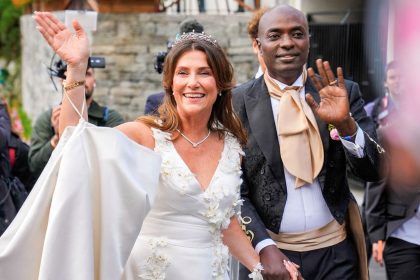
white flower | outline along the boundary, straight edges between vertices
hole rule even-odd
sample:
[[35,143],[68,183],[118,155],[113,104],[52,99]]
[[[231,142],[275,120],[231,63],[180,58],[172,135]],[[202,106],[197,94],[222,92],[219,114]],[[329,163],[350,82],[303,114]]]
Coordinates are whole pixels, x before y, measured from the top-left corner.
[[142,273],[138,276],[142,279],[147,280],[165,280],[166,276],[166,270],[170,264],[168,257],[163,253],[162,248],[166,247],[168,243],[166,238],[154,238],[148,241],[153,253],[147,260],[146,265],[141,268]]

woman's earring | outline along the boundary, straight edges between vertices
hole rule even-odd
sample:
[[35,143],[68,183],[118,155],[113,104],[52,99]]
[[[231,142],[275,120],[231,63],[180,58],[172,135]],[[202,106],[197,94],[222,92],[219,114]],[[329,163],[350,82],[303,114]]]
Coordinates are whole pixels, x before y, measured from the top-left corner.
[[220,91],[218,95],[221,96],[222,96],[222,93]]

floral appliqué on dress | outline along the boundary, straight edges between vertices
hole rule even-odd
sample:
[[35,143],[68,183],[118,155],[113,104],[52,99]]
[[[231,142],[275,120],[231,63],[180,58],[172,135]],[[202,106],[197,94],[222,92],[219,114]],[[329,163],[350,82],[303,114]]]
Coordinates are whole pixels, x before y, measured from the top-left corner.
[[162,252],[162,248],[167,247],[167,241],[163,238],[150,239],[149,245],[154,253],[147,260],[147,266],[141,268],[142,273],[139,275],[140,279],[149,280],[166,280],[166,274],[165,272],[170,263],[167,256]]
[[[242,173],[240,164],[241,160],[241,155],[244,155],[239,143],[233,135],[226,132],[224,142],[224,147],[215,173],[207,189],[203,191],[200,197],[204,203],[204,209],[200,209],[199,214],[209,223],[209,230],[212,236],[212,248],[213,252],[212,269],[212,278],[216,280],[224,280],[228,269],[229,255],[228,248],[222,243],[222,231],[229,226],[231,217],[239,213],[242,202],[240,198],[240,186],[242,182],[241,177]],[[188,195],[188,187],[195,178],[191,171],[184,166],[178,163],[178,156],[174,152],[170,133],[160,131],[159,129],[152,129],[156,145],[154,150],[164,155],[161,167],[161,177],[163,181],[169,182],[176,182],[176,187],[178,192],[184,195]]]

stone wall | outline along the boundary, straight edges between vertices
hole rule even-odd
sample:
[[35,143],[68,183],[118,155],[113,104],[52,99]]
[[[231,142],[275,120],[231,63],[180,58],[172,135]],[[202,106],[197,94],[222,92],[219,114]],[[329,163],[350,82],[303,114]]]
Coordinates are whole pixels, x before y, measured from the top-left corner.
[[[166,43],[168,39],[173,39],[178,31],[180,22],[185,19],[185,15],[145,14],[100,14],[98,18],[98,30],[91,34],[92,48],[92,55],[106,57],[106,69],[96,69],[97,86],[94,95],[96,100],[117,110],[128,120],[133,120],[143,113],[145,100],[149,94],[162,91],[161,82],[161,76],[154,71],[154,63],[157,52],[166,50]],[[37,30],[31,15],[21,17],[23,51],[22,56],[22,95],[25,109],[33,120],[44,110],[59,103],[61,98],[61,90],[55,91],[47,71],[53,54],[48,47]],[[252,51],[251,43],[246,31],[246,26],[251,14],[216,15],[201,15],[197,18],[203,25],[205,30],[218,40],[219,44],[225,49],[234,67],[236,82],[242,83],[253,77],[257,69],[257,61]],[[64,12],[57,12],[58,17],[63,18]]]

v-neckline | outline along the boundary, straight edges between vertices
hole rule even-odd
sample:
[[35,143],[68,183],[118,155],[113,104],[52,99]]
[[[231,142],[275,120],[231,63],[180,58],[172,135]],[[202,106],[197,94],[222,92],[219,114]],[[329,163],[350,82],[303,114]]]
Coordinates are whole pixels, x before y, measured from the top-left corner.
[[177,150],[173,142],[169,141],[170,142],[173,149],[180,161],[184,168],[193,178],[197,184],[199,188],[200,193],[206,193],[209,188],[210,188],[219,169],[220,163],[223,158],[227,144],[226,141],[226,134],[225,134],[223,142],[223,148],[217,163],[217,165],[211,178],[209,183],[208,184],[205,189],[204,189],[202,185],[196,176],[191,170]]

